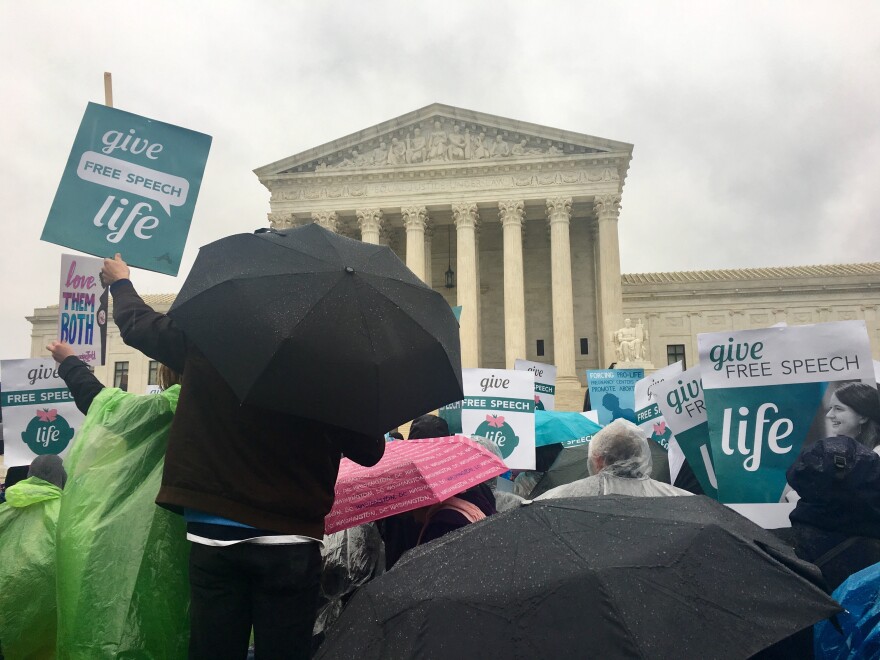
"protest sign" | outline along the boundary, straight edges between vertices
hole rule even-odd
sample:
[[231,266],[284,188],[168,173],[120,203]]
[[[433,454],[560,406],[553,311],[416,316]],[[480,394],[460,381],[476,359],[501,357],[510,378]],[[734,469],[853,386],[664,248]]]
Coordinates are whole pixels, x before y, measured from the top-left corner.
[[786,486],[786,472],[804,445],[824,437],[839,435],[833,421],[825,417],[835,390],[847,382],[875,383],[869,341],[864,321],[844,321],[834,323],[700,334],[698,340],[705,404],[720,501],[727,503],[779,503]]
[[3,360],[0,364],[2,374],[3,390],[0,394],[0,404],[2,410],[5,453],[4,460],[7,467],[28,465],[39,455],[56,454],[64,458],[67,454],[72,440],[84,417],[76,407],[71,394],[57,372],[57,365],[52,358],[34,358],[36,359]]
[[634,395],[637,425],[644,430],[648,438],[661,446],[665,450],[669,451],[669,443],[673,435],[657,404],[656,386],[661,383],[682,373],[682,362],[680,361],[657,370],[653,373],[636,382],[634,389]]
[[108,290],[101,285],[99,276],[104,262],[96,258],[62,254],[61,262],[58,339],[71,345],[78,358],[91,365],[104,365],[106,360],[108,297]]
[[712,460],[708,421],[704,399],[700,367],[698,366],[684,372],[657,385],[653,389],[661,413],[706,495],[717,499],[717,483]]
[[621,418],[636,424],[634,387],[636,382],[644,377],[644,369],[612,369],[610,370],[590,370],[586,371],[591,404],[591,408],[598,412],[599,423],[604,426],[616,419]]
[[555,410],[555,388],[557,368],[553,365],[529,361],[522,359],[516,359],[514,366],[515,370],[530,371],[535,375],[535,406],[536,410]]
[[438,408],[438,416],[446,421],[451,434],[458,434],[462,433],[462,423],[461,419],[462,401],[457,401]]
[[103,257],[120,252],[128,264],[171,275],[177,274],[193,214],[211,142],[210,136],[98,104],[89,103],[77,134],[40,239]]
[[462,404],[461,415],[462,432],[466,435],[484,436],[494,442],[499,449],[506,465],[512,469],[535,469],[534,373],[526,371],[478,369],[462,369],[464,397]]

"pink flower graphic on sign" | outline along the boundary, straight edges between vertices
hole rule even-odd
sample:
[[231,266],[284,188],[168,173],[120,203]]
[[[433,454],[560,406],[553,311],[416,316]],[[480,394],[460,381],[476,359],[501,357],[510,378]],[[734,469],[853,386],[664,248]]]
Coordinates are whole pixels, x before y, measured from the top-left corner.
[[41,422],[52,422],[56,420],[57,413],[57,409],[46,409],[42,410],[37,410],[36,415]]
[[654,433],[659,436],[663,436],[666,430],[666,424],[664,420],[654,425]]
[[502,428],[504,421],[504,416],[487,415],[486,420],[490,427],[498,428]]

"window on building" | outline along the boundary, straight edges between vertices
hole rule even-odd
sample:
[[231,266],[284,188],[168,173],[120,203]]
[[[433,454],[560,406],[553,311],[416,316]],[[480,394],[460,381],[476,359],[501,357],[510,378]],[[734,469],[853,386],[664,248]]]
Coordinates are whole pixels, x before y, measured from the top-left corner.
[[544,340],[542,339],[538,339],[536,343],[536,352],[537,356],[544,356]]
[[589,351],[588,338],[580,338],[580,355],[587,355]]
[[114,371],[114,386],[124,391],[128,391],[128,385],[129,361],[123,361],[121,362],[115,362]]
[[672,364],[679,361],[682,361],[682,368],[687,369],[685,353],[685,346],[682,344],[672,344],[667,346],[667,364]]
[[148,385],[158,385],[158,374],[159,362],[155,360],[151,360],[149,363],[148,374]]

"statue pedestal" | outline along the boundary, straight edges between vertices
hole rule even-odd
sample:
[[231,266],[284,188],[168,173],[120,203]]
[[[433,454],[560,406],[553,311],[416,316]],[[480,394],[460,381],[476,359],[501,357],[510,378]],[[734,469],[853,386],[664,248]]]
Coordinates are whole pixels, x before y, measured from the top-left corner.
[[644,369],[646,375],[656,370],[656,368],[650,360],[636,360],[635,361],[621,362],[617,362],[615,366],[616,369]]

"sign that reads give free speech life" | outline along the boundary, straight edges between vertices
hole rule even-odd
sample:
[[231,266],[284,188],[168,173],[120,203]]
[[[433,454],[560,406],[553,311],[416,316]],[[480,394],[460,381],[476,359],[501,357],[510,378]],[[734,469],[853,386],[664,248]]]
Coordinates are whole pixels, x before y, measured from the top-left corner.
[[104,257],[119,252],[130,265],[171,275],[177,274],[193,214],[212,138],[207,135],[98,104],[89,103],[78,132],[42,234],[43,240]]
[[514,369],[520,371],[529,371],[533,373],[535,377],[535,406],[536,410],[549,410],[551,411],[555,409],[555,389],[557,369],[554,365],[552,365],[520,359],[515,359]]
[[528,371],[477,369],[462,369],[464,397],[461,412],[462,433],[466,435],[483,436],[494,442],[500,451],[505,464],[512,469],[535,469],[535,435],[534,374]]
[[861,382],[875,386],[870,344],[864,321],[846,321],[803,326],[780,327],[698,335],[699,353],[713,459],[717,477],[720,501],[727,503],[778,503],[786,487],[786,472],[805,444],[822,438],[855,432],[836,428],[826,415],[835,390],[849,382]]
[[703,390],[700,367],[697,366],[654,386],[653,391],[659,409],[701,486],[705,494],[717,499],[718,493],[718,486],[712,460],[708,423]]
[[0,394],[0,405],[3,411],[3,434],[5,449],[5,465],[10,466],[28,465],[39,455],[54,454],[66,457],[75,433],[85,418],[76,407],[72,395],[57,372],[57,365],[51,357],[34,359],[6,360],[0,362],[3,390]]

